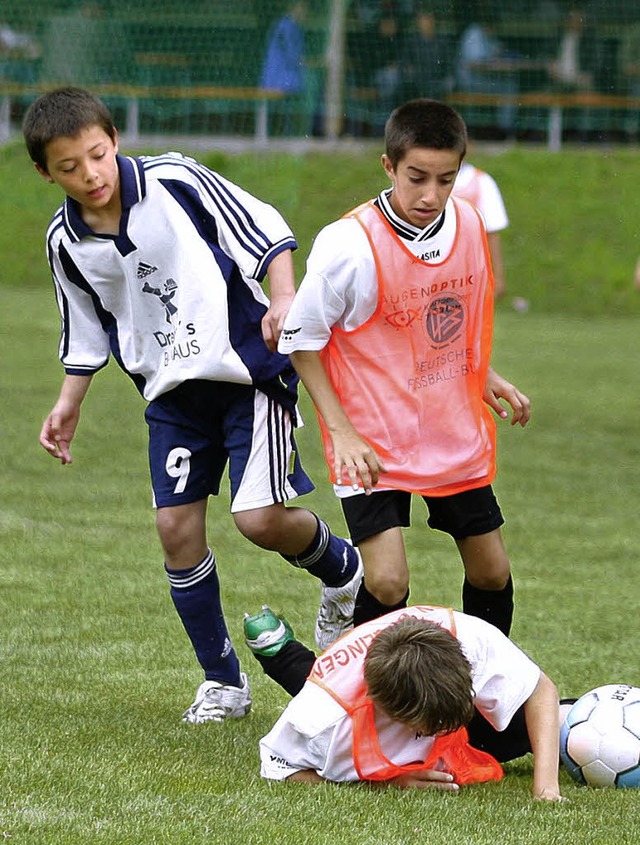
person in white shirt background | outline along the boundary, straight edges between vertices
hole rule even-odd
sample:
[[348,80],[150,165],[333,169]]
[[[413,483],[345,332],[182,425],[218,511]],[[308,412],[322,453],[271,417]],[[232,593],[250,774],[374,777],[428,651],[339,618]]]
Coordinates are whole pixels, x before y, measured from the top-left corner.
[[509,220],[502,195],[495,179],[489,174],[467,161],[463,161],[453,187],[453,195],[468,200],[479,210],[485,223],[495,282],[494,297],[497,301],[506,295],[506,285],[500,233],[508,227]]

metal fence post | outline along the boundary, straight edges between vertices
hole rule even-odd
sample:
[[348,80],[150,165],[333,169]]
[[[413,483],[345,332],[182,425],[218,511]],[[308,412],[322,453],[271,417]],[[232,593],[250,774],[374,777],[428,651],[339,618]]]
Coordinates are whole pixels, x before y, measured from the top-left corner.
[[327,68],[325,98],[325,124],[324,129],[326,137],[333,140],[338,138],[342,129],[344,93],[344,68],[345,34],[347,7],[347,0],[332,0],[331,6],[326,57]]

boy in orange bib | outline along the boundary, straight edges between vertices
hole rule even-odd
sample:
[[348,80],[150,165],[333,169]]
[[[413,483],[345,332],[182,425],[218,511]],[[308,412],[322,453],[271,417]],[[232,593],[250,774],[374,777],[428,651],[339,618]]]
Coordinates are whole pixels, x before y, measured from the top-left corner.
[[560,800],[558,781],[559,704],[555,685],[527,655],[489,623],[446,608],[414,605],[371,621],[346,633],[318,658],[294,637],[289,625],[265,606],[259,614],[244,619],[245,640],[267,674],[295,696],[260,744],[261,776],[273,780],[353,782],[363,781],[418,788],[430,787],[453,791],[466,784],[500,780],[504,774],[500,763],[534,751],[532,796],[549,800]]
[[429,526],[451,534],[464,564],[463,610],[494,624],[508,635],[513,613],[513,591],[510,568],[500,529],[504,519],[491,487],[496,471],[496,427],[492,410],[502,419],[510,416],[500,400],[512,406],[511,424],[527,425],[530,414],[530,400],[491,368],[494,282],[485,229],[477,211],[469,203],[450,196],[467,147],[466,124],[450,106],[433,100],[417,99],[395,109],[387,123],[382,164],[393,186],[319,232],[309,256],[306,274],[285,321],[278,349],[289,354],[318,411],[327,463],[352,537],[364,561],[364,578],[357,593],[353,618],[346,613],[329,624],[320,614],[315,636],[319,648],[327,648],[344,630],[406,605],[410,580],[401,528],[409,526],[411,494],[422,496],[429,510]]

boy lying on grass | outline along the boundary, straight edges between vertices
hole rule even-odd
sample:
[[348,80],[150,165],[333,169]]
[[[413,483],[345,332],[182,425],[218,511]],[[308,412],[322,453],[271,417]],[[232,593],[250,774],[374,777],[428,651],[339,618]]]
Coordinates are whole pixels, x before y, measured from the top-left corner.
[[244,618],[245,640],[267,674],[294,696],[270,732],[260,741],[261,773],[267,779],[309,782],[378,781],[404,788],[435,788],[456,792],[461,785],[502,779],[502,762],[533,752],[534,762],[532,791],[534,799],[561,800],[558,781],[559,747],[559,703],[555,685],[527,655],[495,627],[473,616],[440,607],[416,606],[401,609],[352,629],[318,657],[295,638],[288,623],[265,606],[259,614]]

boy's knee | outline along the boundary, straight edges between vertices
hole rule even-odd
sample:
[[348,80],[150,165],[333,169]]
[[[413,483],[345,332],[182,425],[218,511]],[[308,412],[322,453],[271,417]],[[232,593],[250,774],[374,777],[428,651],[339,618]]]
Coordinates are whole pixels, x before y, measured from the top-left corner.
[[466,576],[470,584],[477,589],[487,591],[500,591],[506,588],[510,581],[510,572],[508,568],[503,570],[485,573],[477,573],[471,577],[468,572]]
[[233,514],[234,521],[238,529],[243,536],[254,544],[262,548],[270,550],[278,550],[282,544],[283,521],[281,517],[280,509],[273,507],[266,507]]
[[466,576],[470,583],[476,588],[486,590],[502,590],[507,584],[510,577],[510,562],[503,543],[500,531],[496,530],[487,534],[468,537],[462,540],[456,540],[463,562]]
[[406,595],[409,588],[409,578],[403,574],[397,573],[396,574],[390,573],[379,575],[365,573],[365,585],[368,592],[373,596],[382,604],[389,607],[394,606],[403,600]]
[[185,507],[167,507],[156,510],[156,527],[167,565],[173,568],[183,568],[195,565],[203,558],[207,551],[205,522],[204,517],[198,509]]
[[183,521],[176,512],[175,508],[161,508],[156,513],[156,525],[157,531],[163,546],[176,540],[183,532]]

